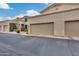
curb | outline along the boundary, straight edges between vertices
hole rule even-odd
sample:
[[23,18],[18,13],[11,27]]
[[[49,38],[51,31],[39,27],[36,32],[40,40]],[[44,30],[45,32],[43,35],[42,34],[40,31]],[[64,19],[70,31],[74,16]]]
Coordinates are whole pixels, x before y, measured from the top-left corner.
[[54,38],[65,39],[72,40],[68,37],[64,37],[54,36],[44,35],[40,35],[28,34],[19,34],[21,35],[30,36],[37,37],[41,37],[50,38]]
[[79,37],[69,37],[70,39],[79,41]]
[[4,33],[13,34],[19,34],[15,32],[0,32],[0,33]]
[[[21,35],[29,36],[36,37],[40,37],[49,38],[53,38],[64,39],[73,40],[77,40],[78,42],[79,38],[79,37],[71,37],[67,36],[69,37],[65,36],[53,36],[45,35],[41,35],[29,34],[24,34],[20,33],[18,34]],[[14,32],[0,32],[0,33],[4,33],[13,34],[17,34],[19,33]]]

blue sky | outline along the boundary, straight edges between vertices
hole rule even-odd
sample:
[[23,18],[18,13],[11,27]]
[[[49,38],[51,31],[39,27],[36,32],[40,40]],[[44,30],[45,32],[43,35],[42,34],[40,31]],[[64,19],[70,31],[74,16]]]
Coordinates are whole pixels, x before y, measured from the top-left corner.
[[8,19],[15,17],[18,17],[26,15],[32,15],[30,16],[35,15],[39,15],[41,13],[38,13],[49,5],[50,4],[40,3],[8,3],[6,4],[5,2],[4,4],[0,4],[0,17],[1,21],[3,18],[3,20]]

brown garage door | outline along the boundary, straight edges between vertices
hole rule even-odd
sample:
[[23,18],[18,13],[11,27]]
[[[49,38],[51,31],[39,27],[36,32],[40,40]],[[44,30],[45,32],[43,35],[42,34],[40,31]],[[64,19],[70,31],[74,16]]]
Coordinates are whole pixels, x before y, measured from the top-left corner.
[[70,36],[78,36],[79,38],[79,21],[68,21],[66,22],[65,23],[65,35]]
[[40,24],[31,24],[31,34],[35,34],[46,35],[53,35],[54,31],[54,24],[52,23],[42,23]]

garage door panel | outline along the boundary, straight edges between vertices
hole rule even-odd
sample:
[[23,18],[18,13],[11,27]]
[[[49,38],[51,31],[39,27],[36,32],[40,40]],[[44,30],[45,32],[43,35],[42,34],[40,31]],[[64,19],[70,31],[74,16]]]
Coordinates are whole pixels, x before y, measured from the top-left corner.
[[54,24],[52,23],[43,23],[41,24],[31,24],[31,34],[35,34],[44,35],[53,35],[54,29]]
[[68,36],[79,36],[79,21],[69,21],[68,23],[68,21],[64,24],[66,25],[65,28],[65,34]]

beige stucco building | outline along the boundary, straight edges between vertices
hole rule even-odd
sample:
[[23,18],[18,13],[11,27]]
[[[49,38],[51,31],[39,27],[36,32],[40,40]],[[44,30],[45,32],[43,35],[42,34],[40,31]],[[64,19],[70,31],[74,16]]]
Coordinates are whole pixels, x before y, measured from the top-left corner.
[[76,4],[72,4],[66,3],[68,4],[62,3],[56,3],[52,5],[47,8],[41,12],[41,15],[28,18],[29,30],[30,30],[29,33],[31,34],[44,35],[48,35],[63,36],[79,36],[79,26],[78,28],[79,22],[79,4],[75,3]]
[[[4,21],[0,22],[0,31],[10,31],[9,24],[10,23],[14,23],[12,22],[16,23],[17,22],[17,24],[22,24],[20,23],[25,24],[27,25],[28,33],[29,34],[44,35],[48,35],[55,36],[53,35],[58,36],[75,36],[79,37],[79,26],[78,28],[79,22],[79,4],[75,3],[57,3],[53,4],[48,7],[42,11],[41,10],[41,15],[30,17],[27,18],[27,22],[26,22],[23,20],[22,19],[25,19],[23,18],[20,19],[22,20],[15,21],[17,20],[9,21]],[[4,27],[1,26],[2,24],[3,26]],[[20,27],[19,25],[18,27]]]

